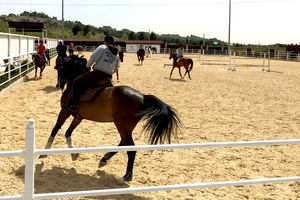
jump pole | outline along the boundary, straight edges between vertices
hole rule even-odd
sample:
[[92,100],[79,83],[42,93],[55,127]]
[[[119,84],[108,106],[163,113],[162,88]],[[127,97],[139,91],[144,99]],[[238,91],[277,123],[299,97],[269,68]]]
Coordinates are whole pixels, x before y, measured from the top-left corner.
[[270,69],[270,53],[268,56],[268,68],[267,72],[268,72],[272,71]]
[[234,51],[233,53],[233,66],[232,71],[236,71],[235,65],[236,63],[235,64],[236,59],[235,61],[235,55],[236,55]]
[[228,51],[229,61],[229,68],[226,70],[232,70],[231,65],[231,51]]
[[264,53],[263,62],[263,66],[262,71],[266,70],[264,69],[265,65],[265,63],[266,53]]

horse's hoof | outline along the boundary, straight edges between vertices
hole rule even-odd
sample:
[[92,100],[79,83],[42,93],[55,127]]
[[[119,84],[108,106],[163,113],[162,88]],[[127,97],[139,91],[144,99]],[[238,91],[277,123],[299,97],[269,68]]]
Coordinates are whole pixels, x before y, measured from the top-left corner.
[[48,156],[46,155],[40,155],[39,158],[46,158]]
[[127,182],[132,181],[132,173],[128,173],[130,172],[127,173],[122,177],[124,182]]
[[71,154],[72,160],[72,161],[76,161],[78,159],[79,155],[78,153],[76,154]]
[[107,161],[100,161],[98,167],[99,168],[103,167],[107,165]]

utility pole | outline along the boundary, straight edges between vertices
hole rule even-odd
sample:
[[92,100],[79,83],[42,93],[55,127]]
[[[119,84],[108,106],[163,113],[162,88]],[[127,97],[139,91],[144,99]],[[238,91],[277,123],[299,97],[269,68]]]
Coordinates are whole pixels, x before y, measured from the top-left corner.
[[63,44],[64,44],[64,0],[62,0],[62,34],[61,32],[62,36],[61,36]]
[[228,55],[230,55],[231,49],[230,45],[230,41],[231,27],[231,0],[229,0],[229,23],[228,38]]

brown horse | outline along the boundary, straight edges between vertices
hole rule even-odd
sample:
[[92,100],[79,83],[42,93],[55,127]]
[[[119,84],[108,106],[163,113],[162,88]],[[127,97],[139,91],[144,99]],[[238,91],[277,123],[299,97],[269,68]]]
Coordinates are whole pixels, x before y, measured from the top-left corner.
[[[69,149],[73,147],[71,136],[74,129],[80,124],[83,119],[99,122],[113,122],[115,125],[120,135],[121,139],[119,146],[128,145],[135,145],[132,136],[132,132],[140,120],[147,120],[144,126],[144,130],[148,132],[149,142],[152,144],[163,143],[166,139],[170,144],[171,136],[175,136],[181,123],[175,111],[168,105],[153,95],[145,95],[138,91],[128,86],[108,86],[99,93],[98,93],[88,101],[81,101],[76,112],[71,112],[64,108],[61,109],[56,123],[52,131],[45,148],[50,148],[57,133],[67,119],[72,115],[74,118],[65,134]],[[60,85],[63,89],[66,82],[67,86],[61,97],[61,105],[70,101],[72,84],[73,79],[87,71],[86,64],[86,59],[73,56],[74,57],[69,57],[67,63],[60,69]],[[122,178],[123,181],[131,181],[136,151],[127,151],[128,160],[126,173]],[[100,161],[99,167],[106,165],[109,159],[117,153],[115,152],[107,152]],[[77,159],[78,154],[73,154],[72,157],[73,160]],[[91,89],[88,89],[87,94],[90,94]]]
[[78,46],[77,48],[78,54],[82,54],[83,50],[84,50],[83,46]]
[[145,54],[145,50],[143,49],[139,49],[137,52],[138,61],[141,66],[143,63],[144,58]]
[[[183,80],[185,76],[187,73],[189,77],[189,79],[191,79],[190,74],[191,69],[192,71],[193,65],[193,60],[190,58],[188,58],[182,57],[178,59],[176,53],[171,52],[170,55],[169,59],[173,59],[173,65],[172,69],[170,73],[170,79],[172,74],[172,73],[175,67],[178,67],[180,76]],[[180,68],[181,67],[183,66],[186,70],[186,71],[183,77],[182,76]]]
[[37,79],[37,70],[39,66],[40,69],[40,78],[42,78],[42,73],[47,63],[47,62],[43,56],[39,54],[35,53],[36,54],[32,54],[32,59],[35,66],[35,79]]

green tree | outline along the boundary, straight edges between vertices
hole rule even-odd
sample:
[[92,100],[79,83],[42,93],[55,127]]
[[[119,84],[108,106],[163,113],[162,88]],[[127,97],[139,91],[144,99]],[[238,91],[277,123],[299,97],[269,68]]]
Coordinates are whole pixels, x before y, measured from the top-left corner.
[[124,35],[123,33],[121,38],[124,40],[128,40],[128,38],[127,34],[124,33]]
[[90,30],[90,26],[89,25],[85,25],[83,29],[83,34],[84,36],[88,34]]
[[150,35],[150,40],[157,40],[157,35],[153,32],[151,32]]
[[136,36],[134,32],[130,32],[128,36],[128,39],[131,40],[135,40],[136,38]]
[[145,40],[145,33],[144,32],[140,32],[138,35],[138,40]]
[[81,26],[79,24],[75,24],[72,29],[72,32],[75,37],[78,33],[79,32],[81,31]]

